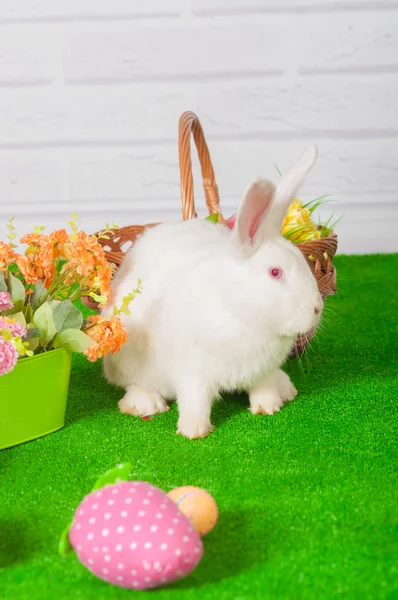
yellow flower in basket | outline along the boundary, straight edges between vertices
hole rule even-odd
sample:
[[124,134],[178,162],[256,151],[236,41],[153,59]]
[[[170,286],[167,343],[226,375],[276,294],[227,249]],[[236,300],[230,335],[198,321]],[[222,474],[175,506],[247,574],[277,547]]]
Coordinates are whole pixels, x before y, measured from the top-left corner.
[[311,210],[304,206],[298,198],[295,198],[288,210],[284,219],[281,232],[284,237],[295,243],[310,241],[321,237],[321,233],[315,223],[311,219]]

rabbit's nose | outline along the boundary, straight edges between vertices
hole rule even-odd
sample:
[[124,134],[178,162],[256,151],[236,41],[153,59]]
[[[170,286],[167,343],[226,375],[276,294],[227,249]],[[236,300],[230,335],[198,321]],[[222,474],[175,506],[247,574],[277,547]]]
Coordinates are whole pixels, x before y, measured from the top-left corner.
[[322,310],[320,306],[319,305],[315,305],[314,307],[314,311],[316,315],[320,314],[321,310]]

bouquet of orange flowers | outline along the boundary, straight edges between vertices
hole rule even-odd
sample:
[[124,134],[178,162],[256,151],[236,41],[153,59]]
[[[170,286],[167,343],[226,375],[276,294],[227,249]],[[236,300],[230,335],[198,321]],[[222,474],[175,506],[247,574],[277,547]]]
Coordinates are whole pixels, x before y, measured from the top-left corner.
[[120,309],[115,308],[111,317],[105,319],[98,315],[92,315],[85,319],[76,304],[82,297],[91,296],[101,305],[107,304],[110,294],[110,284],[112,277],[112,266],[106,260],[99,238],[107,238],[107,233],[116,226],[108,227],[97,235],[89,235],[78,229],[77,215],[70,222],[71,232],[61,229],[46,235],[43,227],[36,227],[33,232],[22,237],[20,242],[28,247],[23,254],[17,253],[14,241],[16,237],[12,218],[9,223],[8,243],[0,241],[0,376],[9,372],[14,368],[18,359],[58,348],[84,353],[91,362],[108,354],[117,352],[126,340],[127,335],[119,315],[123,312],[129,314],[129,304],[141,290],[141,283],[124,299]]

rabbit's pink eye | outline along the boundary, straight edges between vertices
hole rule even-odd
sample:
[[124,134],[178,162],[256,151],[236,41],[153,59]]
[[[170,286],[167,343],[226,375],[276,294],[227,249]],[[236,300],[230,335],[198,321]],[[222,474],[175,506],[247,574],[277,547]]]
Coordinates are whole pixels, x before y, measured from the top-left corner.
[[283,274],[283,270],[280,268],[271,268],[269,271],[270,276],[276,279],[280,279],[281,278]]

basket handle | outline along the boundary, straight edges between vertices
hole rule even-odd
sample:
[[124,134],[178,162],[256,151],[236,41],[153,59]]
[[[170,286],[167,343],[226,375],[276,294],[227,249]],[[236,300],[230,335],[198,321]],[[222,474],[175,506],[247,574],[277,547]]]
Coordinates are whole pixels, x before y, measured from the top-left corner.
[[183,221],[197,217],[195,208],[194,191],[194,185],[192,169],[191,152],[191,134],[193,135],[194,141],[197,149],[202,172],[203,184],[207,206],[210,214],[219,214],[219,222],[225,222],[220,209],[219,200],[219,195],[209,151],[199,119],[195,113],[188,111],[182,114],[179,121],[179,155],[180,179],[182,206],[182,211]]

